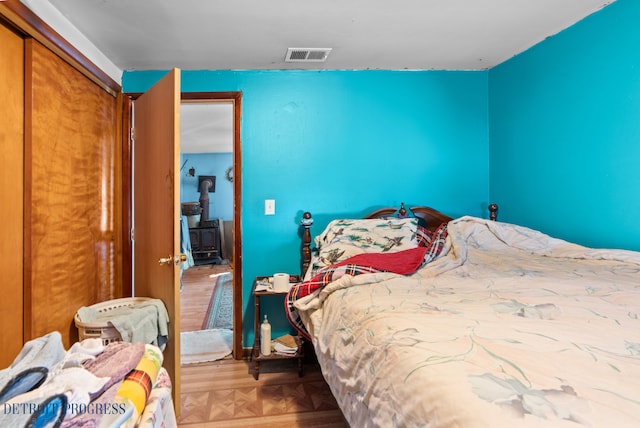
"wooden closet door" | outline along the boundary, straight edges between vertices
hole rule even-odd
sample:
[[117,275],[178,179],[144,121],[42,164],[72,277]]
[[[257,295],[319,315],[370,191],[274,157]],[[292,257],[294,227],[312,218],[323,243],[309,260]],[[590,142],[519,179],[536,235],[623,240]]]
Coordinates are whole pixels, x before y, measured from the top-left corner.
[[0,158],[0,199],[2,207],[2,218],[0,222],[0,293],[0,368],[7,367],[22,348],[23,340],[23,187],[24,93],[24,39],[0,24],[0,149],[2,154]]
[[73,318],[78,308],[122,296],[121,182],[121,169],[117,106],[119,100],[107,93],[78,71],[35,40],[26,41],[25,82],[26,87],[25,146],[26,171],[25,240],[25,338],[30,339],[58,329],[66,347],[78,339]]

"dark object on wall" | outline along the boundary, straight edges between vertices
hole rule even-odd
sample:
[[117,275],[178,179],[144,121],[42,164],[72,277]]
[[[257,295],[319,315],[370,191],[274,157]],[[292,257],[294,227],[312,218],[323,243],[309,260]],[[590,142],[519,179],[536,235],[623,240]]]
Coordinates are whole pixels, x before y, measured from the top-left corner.
[[490,212],[490,220],[494,221],[498,221],[497,220],[498,204],[492,203],[488,206],[488,208]]
[[209,218],[209,193],[215,192],[215,188],[216,176],[198,176],[198,190],[200,194],[199,202],[202,209],[201,217],[201,221],[208,220]]
[[210,193],[215,193],[216,180],[216,176],[200,175],[198,177],[198,191],[201,192],[203,191],[203,184],[207,185],[209,183],[202,183],[207,181],[211,183],[208,187],[206,191]]

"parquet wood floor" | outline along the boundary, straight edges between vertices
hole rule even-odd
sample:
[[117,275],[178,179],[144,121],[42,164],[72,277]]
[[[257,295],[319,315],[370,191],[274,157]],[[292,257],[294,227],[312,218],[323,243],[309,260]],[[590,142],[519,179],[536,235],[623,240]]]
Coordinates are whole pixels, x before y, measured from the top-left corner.
[[[298,376],[297,363],[293,360],[275,361],[261,364],[259,381],[254,379],[249,361],[228,358],[216,362],[181,366],[181,409],[178,421],[179,427],[198,428],[270,427],[341,428],[348,427],[316,363],[305,363],[303,378]],[[190,268],[183,275],[183,290],[181,294],[181,331],[193,331],[201,328],[213,288],[209,275],[231,270],[230,265],[204,265]]]
[[[343,428],[348,426],[316,364],[305,366],[305,375],[299,378],[296,364],[287,365],[276,362],[262,365],[259,380],[255,380],[251,374],[248,361],[226,359],[207,364],[183,366],[181,370],[182,387],[181,398],[182,405],[181,414],[178,420],[179,427],[227,428],[240,427],[312,427]],[[286,363],[294,363],[291,359]]]

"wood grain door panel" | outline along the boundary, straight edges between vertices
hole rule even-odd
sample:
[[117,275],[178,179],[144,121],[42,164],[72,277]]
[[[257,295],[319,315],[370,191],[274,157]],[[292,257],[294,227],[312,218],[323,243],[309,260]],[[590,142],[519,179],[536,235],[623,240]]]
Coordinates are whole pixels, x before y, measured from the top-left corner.
[[160,299],[164,302],[170,318],[168,343],[164,352],[164,365],[172,380],[172,391],[176,413],[180,411],[180,307],[179,303],[180,287],[179,276],[180,262],[160,265],[159,259],[180,256],[180,192],[179,179],[180,155],[179,136],[180,72],[175,68],[145,93],[134,101],[133,112],[134,122],[133,163],[133,245],[134,295],[138,297],[148,297]]
[[0,265],[2,298],[0,298],[0,359],[0,368],[9,366],[22,347],[23,339],[23,200],[24,186],[23,182],[24,168],[23,150],[24,128],[24,39],[0,24],[0,100],[0,115],[2,122],[0,129],[0,145],[2,152],[0,159],[0,197],[3,207],[2,213],[3,217],[0,223]]
[[29,38],[26,42],[25,79],[26,92],[25,119],[25,163],[28,167],[25,172],[25,340],[56,330],[61,332],[66,347],[78,339],[73,317],[79,307],[121,296],[121,260],[122,238],[120,232],[120,162],[117,157],[120,153],[116,99],[35,40]]

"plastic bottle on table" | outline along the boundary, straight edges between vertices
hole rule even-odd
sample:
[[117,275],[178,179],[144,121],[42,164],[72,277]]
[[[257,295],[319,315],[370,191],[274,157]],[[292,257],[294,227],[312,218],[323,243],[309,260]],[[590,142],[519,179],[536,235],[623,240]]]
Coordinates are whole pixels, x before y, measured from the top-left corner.
[[271,353],[271,326],[268,321],[266,314],[263,321],[261,325],[261,353],[265,356],[269,356]]

